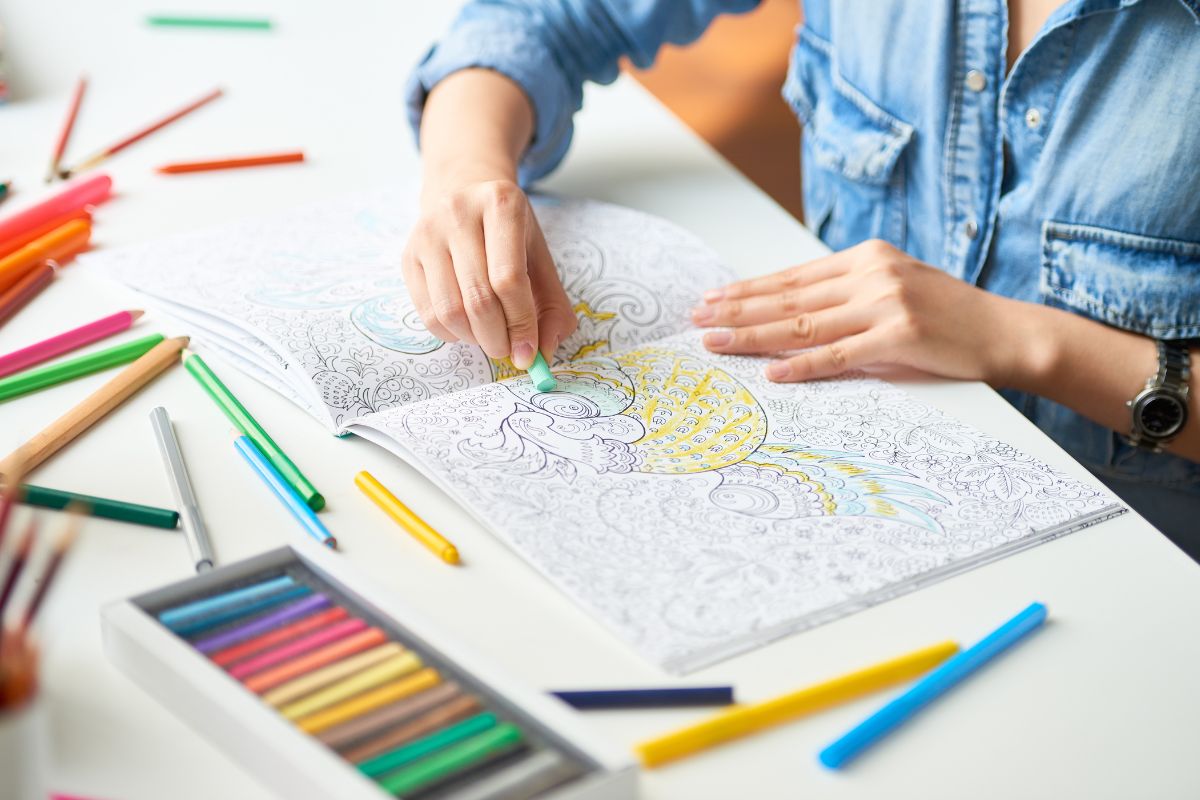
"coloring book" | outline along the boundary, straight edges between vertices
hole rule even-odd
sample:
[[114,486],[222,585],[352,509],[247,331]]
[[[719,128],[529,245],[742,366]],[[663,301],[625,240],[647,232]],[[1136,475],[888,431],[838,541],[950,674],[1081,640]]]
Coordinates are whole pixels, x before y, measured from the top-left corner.
[[913,398],[897,386],[860,374],[796,385],[774,384],[762,377],[765,358],[714,355],[704,350],[687,314],[703,291],[736,278],[701,241],[670,224],[631,210],[590,201],[537,198],[534,206],[580,325],[553,359],[557,390],[542,393],[506,360],[491,360],[477,346],[440,342],[422,326],[399,276],[400,255],[417,210],[408,193],[378,193],[305,208],[267,219],[86,256],[84,260],[184,322],[196,348],[243,370],[295,401],[335,433],[354,433],[379,443],[426,474],[561,589],[646,657],[670,671],[685,672],[1121,513],[1120,502]]

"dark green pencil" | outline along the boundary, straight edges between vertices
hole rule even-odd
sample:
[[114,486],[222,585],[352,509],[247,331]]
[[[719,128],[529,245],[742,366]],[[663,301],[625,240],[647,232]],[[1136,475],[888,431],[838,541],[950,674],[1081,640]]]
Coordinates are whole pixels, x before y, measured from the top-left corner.
[[179,516],[176,511],[72,492],[25,484],[21,488],[21,502],[33,506],[55,509],[63,509],[73,503],[81,504],[87,513],[92,516],[160,528],[173,529],[177,527]]

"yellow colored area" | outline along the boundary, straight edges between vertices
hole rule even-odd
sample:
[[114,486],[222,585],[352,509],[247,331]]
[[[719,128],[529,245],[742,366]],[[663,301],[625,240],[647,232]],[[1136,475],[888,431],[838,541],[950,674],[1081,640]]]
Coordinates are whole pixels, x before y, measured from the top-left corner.
[[614,319],[618,316],[613,312],[600,312],[594,311],[586,301],[581,301],[574,306],[573,310],[576,316],[581,316],[596,321],[606,321]]

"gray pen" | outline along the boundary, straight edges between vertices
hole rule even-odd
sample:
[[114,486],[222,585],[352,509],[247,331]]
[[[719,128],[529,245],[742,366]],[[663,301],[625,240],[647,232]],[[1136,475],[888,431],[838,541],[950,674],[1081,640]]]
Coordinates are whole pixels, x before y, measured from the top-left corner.
[[214,567],[214,560],[211,543],[203,521],[170,418],[165,408],[157,407],[152,410],[150,417],[164,462],[167,469],[190,553],[197,572],[204,572]]

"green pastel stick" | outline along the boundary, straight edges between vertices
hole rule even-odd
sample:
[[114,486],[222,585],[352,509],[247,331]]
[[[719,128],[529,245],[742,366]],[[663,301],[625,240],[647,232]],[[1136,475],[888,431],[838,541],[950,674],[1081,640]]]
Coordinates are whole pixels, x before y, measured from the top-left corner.
[[320,511],[325,506],[325,499],[283,451],[220,380],[200,356],[189,351],[185,351],[183,363],[185,367],[218,405],[230,421],[257,446],[264,456],[313,511]]
[[165,339],[162,334],[154,334],[102,350],[40,368],[19,373],[0,379],[0,402],[108,368],[134,361]]
[[498,758],[516,749],[523,742],[523,734],[515,724],[505,723],[472,738],[430,756],[377,780],[386,791],[399,796],[415,792],[454,774]]
[[535,386],[539,392],[550,392],[556,389],[557,383],[548,366],[542,354],[538,352],[533,362],[528,369],[528,373]]
[[475,716],[404,745],[363,762],[358,765],[359,770],[369,777],[377,777],[417,760],[434,752],[495,727],[497,723],[497,717],[491,713],[484,713]]
[[146,21],[151,26],[166,27],[209,28],[255,30],[269,30],[273,26],[269,19],[243,18],[188,17],[178,16],[149,16]]
[[178,526],[179,513],[172,510],[26,484],[22,484],[19,501],[32,506],[62,510],[72,503],[82,503],[85,513],[92,516],[160,528],[173,529]]

